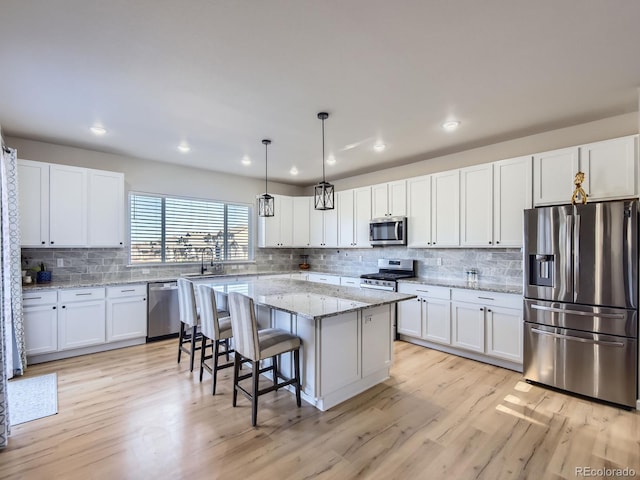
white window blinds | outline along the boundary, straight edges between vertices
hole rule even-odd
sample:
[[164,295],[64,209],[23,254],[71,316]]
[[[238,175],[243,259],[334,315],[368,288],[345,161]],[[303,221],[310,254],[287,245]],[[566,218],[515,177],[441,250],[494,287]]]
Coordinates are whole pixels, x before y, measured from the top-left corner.
[[211,257],[221,261],[240,261],[252,259],[250,228],[251,206],[204,200],[175,197],[137,194],[130,193],[130,229],[131,263],[168,263],[200,261],[203,250],[207,259]]

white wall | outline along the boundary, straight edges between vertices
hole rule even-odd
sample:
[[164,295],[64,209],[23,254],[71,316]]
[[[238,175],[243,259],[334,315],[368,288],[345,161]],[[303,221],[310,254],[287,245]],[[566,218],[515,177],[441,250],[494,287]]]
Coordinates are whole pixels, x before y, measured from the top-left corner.
[[[244,203],[255,203],[255,196],[264,192],[264,180],[237,176],[200,169],[129,157],[13,137],[5,137],[5,143],[9,146],[17,149],[18,158],[60,164],[122,172],[125,174],[126,189],[139,192],[169,194]],[[300,187],[272,182],[269,182],[269,192],[290,195],[301,195],[305,192]]]
[[[526,155],[628,135],[635,134],[640,131],[640,112],[635,112],[629,113],[596,121],[493,144],[456,153],[432,158],[427,158],[420,161],[338,180],[332,180],[337,190],[343,190],[422,175]],[[306,194],[313,195],[313,188],[306,188]]]

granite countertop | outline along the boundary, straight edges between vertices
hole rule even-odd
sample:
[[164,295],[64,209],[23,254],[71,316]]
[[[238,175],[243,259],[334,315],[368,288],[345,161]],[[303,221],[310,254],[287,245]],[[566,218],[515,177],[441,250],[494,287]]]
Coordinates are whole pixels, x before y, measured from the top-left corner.
[[483,282],[479,282],[476,284],[470,284],[465,281],[452,279],[451,280],[439,279],[431,279],[416,277],[417,278],[402,279],[397,282],[409,283],[456,288],[481,291],[487,291],[522,295],[523,291],[522,286],[513,286]]
[[78,281],[62,282],[54,280],[47,283],[39,283],[23,284],[22,288],[24,292],[49,289],[69,288],[101,287],[105,286],[138,284],[155,283],[159,283],[175,281],[179,278],[187,278],[191,280],[205,280],[211,278],[230,278],[248,276],[260,276],[282,274],[296,273],[298,272],[280,272],[262,272],[258,273],[254,272],[214,274],[206,275],[169,277],[159,278],[154,277],[135,279],[117,279],[99,282],[95,281]]
[[255,304],[265,306],[315,320],[326,317],[357,311],[361,309],[392,304],[400,301],[418,298],[414,295],[403,294],[374,290],[363,290],[359,288],[330,285],[300,280],[278,279],[270,279],[266,281],[242,281],[220,284],[211,281],[212,287],[223,293],[240,292],[253,298]]

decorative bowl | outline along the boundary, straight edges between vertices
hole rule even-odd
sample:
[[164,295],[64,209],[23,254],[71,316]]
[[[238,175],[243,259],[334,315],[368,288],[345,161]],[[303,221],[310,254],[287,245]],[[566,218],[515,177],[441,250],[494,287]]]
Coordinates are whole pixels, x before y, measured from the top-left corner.
[[45,283],[50,282],[52,278],[52,274],[51,271],[38,271],[36,275],[36,282],[39,283]]
[[301,263],[300,265],[299,263],[299,268],[303,270],[308,270],[310,267],[311,266],[307,263]]

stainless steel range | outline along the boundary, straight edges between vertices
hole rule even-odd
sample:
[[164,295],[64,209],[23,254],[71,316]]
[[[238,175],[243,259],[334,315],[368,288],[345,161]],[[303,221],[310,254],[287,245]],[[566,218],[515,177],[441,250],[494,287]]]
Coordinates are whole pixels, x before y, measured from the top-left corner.
[[414,260],[406,259],[378,259],[378,265],[379,271],[375,273],[361,275],[361,282],[360,287],[365,288],[392,291],[397,291],[397,279],[410,278],[415,276]]

